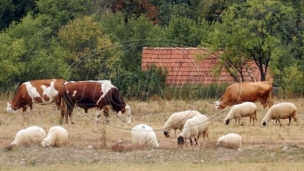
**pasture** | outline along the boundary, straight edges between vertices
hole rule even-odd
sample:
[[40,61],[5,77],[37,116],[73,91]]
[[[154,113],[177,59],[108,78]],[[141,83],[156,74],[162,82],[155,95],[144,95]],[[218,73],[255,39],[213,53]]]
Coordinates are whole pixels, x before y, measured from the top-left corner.
[[[145,102],[139,101],[125,101],[131,106],[132,116],[132,121],[130,125],[122,123],[112,111],[109,116],[109,123],[101,122],[97,125],[94,121],[96,110],[91,108],[87,114],[81,109],[77,108],[73,113],[75,124],[63,124],[62,126],[68,130],[70,138],[68,146],[57,148],[45,148],[38,146],[18,147],[10,151],[4,149],[12,142],[17,131],[26,127],[34,125],[40,126],[47,131],[51,127],[59,124],[60,112],[55,109],[54,105],[34,105],[33,112],[27,112],[23,114],[20,109],[16,114],[6,112],[6,102],[10,102],[10,99],[0,101],[0,170],[23,170],[27,171],[44,170],[134,170],[196,170],[201,169],[218,170],[301,170],[304,166],[304,139],[303,135],[304,125],[304,98],[297,99],[274,99],[274,104],[285,101],[294,103],[298,108],[298,125],[292,120],[291,125],[287,126],[288,120],[281,120],[282,126],[272,121],[264,128],[260,122],[269,108],[263,109],[258,101],[257,103],[258,109],[257,116],[258,122],[254,125],[249,125],[249,118],[242,118],[242,125],[236,124],[232,121],[228,126],[224,124],[224,119],[230,109],[216,110],[211,100],[192,101],[188,100],[153,100]],[[178,148],[176,139],[172,137],[174,132],[172,129],[169,139],[162,134],[162,127],[166,120],[173,112],[181,111],[189,109],[197,110],[209,117],[211,121],[209,128],[209,138],[202,143],[202,148],[191,146]],[[156,133],[160,147],[158,148],[132,146],[130,130],[136,125],[142,123],[146,124],[152,127]],[[231,132],[238,133],[243,137],[243,146],[240,150],[217,148],[216,143],[218,137]],[[121,146],[116,145],[119,140],[123,141]]]

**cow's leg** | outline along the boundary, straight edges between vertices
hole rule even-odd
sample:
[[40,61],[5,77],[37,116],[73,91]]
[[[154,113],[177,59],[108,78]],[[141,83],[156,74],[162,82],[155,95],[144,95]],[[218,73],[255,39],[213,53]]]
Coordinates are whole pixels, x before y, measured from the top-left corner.
[[97,111],[95,117],[95,122],[98,123],[99,123],[99,119],[101,115],[101,112],[103,112],[104,119],[106,123],[109,123],[109,118],[108,120],[109,112],[110,109],[105,106],[103,109],[99,110],[97,108]]
[[65,102],[62,98],[60,105],[61,115],[60,121],[59,121],[61,125],[63,123],[64,119],[64,117],[67,124],[68,122],[67,116],[65,119],[66,113],[66,109],[67,107]]
[[99,111],[97,109],[95,117],[95,123],[98,124],[99,122],[99,118],[101,115]]
[[22,111],[25,112],[26,112],[27,108],[28,107],[23,106],[25,107],[22,107]]
[[68,107],[68,108],[67,112],[68,116],[65,117],[68,117],[69,116],[71,121],[71,124],[74,124],[73,117],[72,118],[73,107]]
[[74,123],[72,119],[73,106],[67,105],[66,109],[65,118],[66,124],[68,124],[68,117],[70,117],[71,123],[71,124],[75,124]]
[[267,101],[266,101],[269,108],[273,105],[273,103],[271,99],[267,99]]
[[59,110],[60,110],[62,106],[61,103],[61,101],[64,101],[59,98],[55,98],[55,100],[54,100],[58,111]]

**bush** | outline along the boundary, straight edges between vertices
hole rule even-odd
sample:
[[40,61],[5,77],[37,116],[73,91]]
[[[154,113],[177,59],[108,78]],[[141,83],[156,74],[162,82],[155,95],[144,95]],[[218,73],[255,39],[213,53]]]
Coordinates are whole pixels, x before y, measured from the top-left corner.
[[154,96],[158,96],[163,97],[163,92],[165,85],[167,75],[167,71],[162,69],[155,66],[150,66],[147,71],[138,71],[135,73],[128,72],[124,74],[120,74],[122,75],[116,79],[112,81],[114,85],[116,85],[124,96],[128,98],[132,98],[140,100],[146,100],[150,97]]

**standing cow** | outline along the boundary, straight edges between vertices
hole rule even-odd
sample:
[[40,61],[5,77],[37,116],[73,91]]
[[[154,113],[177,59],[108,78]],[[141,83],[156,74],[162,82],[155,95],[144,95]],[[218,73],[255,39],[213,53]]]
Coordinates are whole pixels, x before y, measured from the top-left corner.
[[236,104],[239,104],[243,102],[253,102],[260,101],[264,108],[268,107],[267,106],[267,104],[270,108],[273,104],[271,97],[272,89],[273,88],[271,83],[266,81],[262,82],[244,82],[231,84],[231,85],[227,87],[225,91],[220,100],[215,102],[216,108],[217,109],[223,109],[228,106],[232,106]]
[[131,123],[131,111],[130,106],[125,103],[118,89],[109,82],[97,81],[71,81],[69,82],[65,82],[63,86],[63,92],[62,90],[64,100],[67,105],[65,113],[67,113],[66,118],[66,123],[68,123],[68,116],[70,117],[72,125],[74,123],[72,119],[72,113],[75,106],[79,106],[79,107],[84,109],[87,114],[88,108],[95,108],[95,107],[99,110],[103,109],[106,105],[110,105],[118,115],[121,120],[126,123]]
[[[34,80],[22,83],[17,89],[14,97],[11,103],[7,103],[7,111],[10,112],[15,112],[22,107],[22,111],[25,112],[28,106],[29,106],[32,111],[33,102],[34,103],[36,103],[44,105],[49,104],[55,102],[56,105],[58,110],[62,107],[63,104],[61,102],[62,99],[60,95],[63,83],[66,81],[62,79],[49,79],[45,80]],[[63,113],[62,114],[61,119],[63,119]]]

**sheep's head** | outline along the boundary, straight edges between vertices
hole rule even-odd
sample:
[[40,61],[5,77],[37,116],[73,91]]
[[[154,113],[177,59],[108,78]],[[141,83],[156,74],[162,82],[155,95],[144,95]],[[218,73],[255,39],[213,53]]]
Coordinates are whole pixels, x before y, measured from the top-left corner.
[[42,141],[41,144],[42,147],[48,147],[50,144],[48,142],[44,141]]
[[185,144],[185,140],[183,136],[179,135],[177,138],[177,141],[178,145],[182,145]]
[[5,150],[11,150],[17,145],[15,144],[11,144],[5,148],[7,149]]
[[230,121],[230,119],[226,119],[225,122],[226,125],[228,125]]
[[263,126],[266,126],[267,125],[267,121],[263,120],[262,123]]
[[165,130],[164,132],[163,132],[166,137],[169,137],[170,131]]

